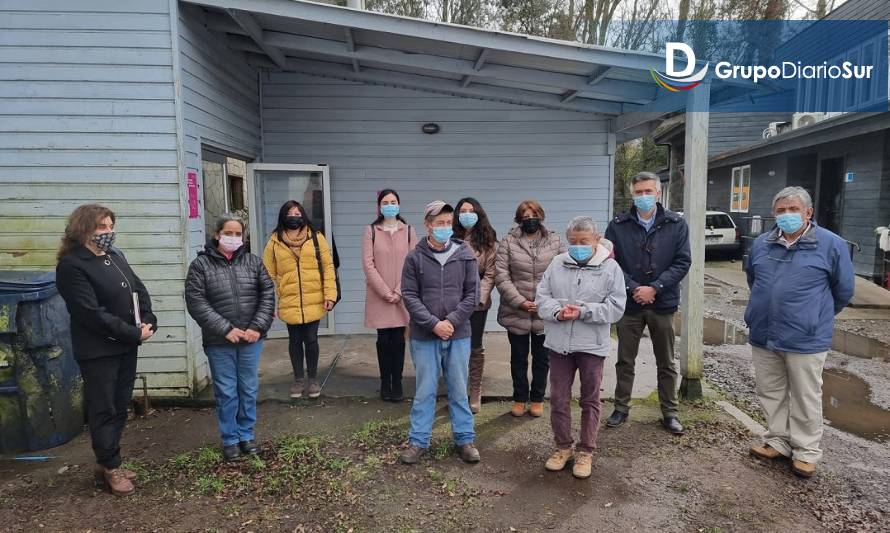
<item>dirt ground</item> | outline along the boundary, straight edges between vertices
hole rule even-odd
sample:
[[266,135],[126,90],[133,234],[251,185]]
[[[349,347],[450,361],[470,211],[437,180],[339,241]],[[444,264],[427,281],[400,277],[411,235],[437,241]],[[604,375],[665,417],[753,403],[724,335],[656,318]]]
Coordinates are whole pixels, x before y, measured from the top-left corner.
[[619,429],[602,429],[592,479],[575,480],[569,471],[548,474],[542,464],[553,449],[548,419],[512,418],[505,403],[486,403],[477,421],[478,443],[483,459],[479,465],[465,465],[449,447],[447,411],[441,401],[431,452],[418,466],[403,466],[395,460],[405,435],[409,405],[343,399],[316,403],[263,403],[259,409],[260,459],[227,466],[220,461],[213,410],[163,409],[128,424],[123,445],[128,464],[141,474],[137,494],[120,500],[93,488],[91,481],[91,452],[86,434],[51,452],[55,458],[41,464],[0,460],[0,529],[7,531],[560,531],[812,531],[875,528],[881,516],[870,516],[853,524],[819,521],[833,500],[827,479],[799,480],[790,475],[787,464],[763,465],[746,456],[750,435],[710,402],[684,407],[682,415],[690,432],[680,439],[660,429],[655,401],[642,401],[633,408],[631,422]]

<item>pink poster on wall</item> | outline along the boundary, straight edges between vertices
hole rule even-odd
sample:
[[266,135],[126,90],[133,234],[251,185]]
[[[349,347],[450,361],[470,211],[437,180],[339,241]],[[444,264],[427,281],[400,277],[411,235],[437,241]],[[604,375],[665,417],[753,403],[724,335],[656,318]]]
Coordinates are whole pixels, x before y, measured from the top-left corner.
[[196,169],[187,169],[187,185],[188,195],[189,217],[191,219],[195,219],[199,218],[199,214],[198,175]]

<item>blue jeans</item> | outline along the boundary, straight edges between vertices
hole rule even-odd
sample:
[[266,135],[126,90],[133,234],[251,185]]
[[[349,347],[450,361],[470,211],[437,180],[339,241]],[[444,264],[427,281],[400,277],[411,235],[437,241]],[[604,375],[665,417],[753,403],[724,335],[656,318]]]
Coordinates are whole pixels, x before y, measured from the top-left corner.
[[416,390],[410,416],[409,444],[422,448],[429,448],[436,409],[436,400],[440,371],[444,376],[448,394],[449,410],[454,441],[457,446],[475,442],[474,417],[469,408],[467,391],[468,368],[471,344],[471,338],[446,340],[411,340],[411,353],[416,372]]
[[254,430],[256,419],[256,407],[258,388],[258,366],[263,344],[262,340],[252,344],[244,343],[203,347],[210,365],[217,408],[217,417],[223,446],[229,446],[255,439]]

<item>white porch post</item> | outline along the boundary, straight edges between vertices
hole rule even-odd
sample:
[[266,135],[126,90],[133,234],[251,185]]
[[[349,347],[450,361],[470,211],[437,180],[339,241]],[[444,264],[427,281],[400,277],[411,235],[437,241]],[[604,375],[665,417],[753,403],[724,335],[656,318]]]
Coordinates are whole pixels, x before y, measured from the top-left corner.
[[701,379],[703,375],[702,353],[703,349],[704,251],[704,235],[706,212],[708,152],[709,108],[710,85],[705,83],[688,93],[687,100],[685,139],[685,178],[683,198],[684,217],[688,225],[692,262],[689,272],[681,286],[681,303],[682,327],[680,349],[680,365],[682,377],[680,396],[686,399],[699,399],[702,395]]

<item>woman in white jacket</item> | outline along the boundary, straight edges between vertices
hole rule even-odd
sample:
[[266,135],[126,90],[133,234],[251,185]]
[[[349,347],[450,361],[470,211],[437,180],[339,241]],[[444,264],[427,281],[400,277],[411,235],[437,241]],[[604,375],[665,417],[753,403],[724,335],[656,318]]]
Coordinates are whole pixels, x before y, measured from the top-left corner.
[[[555,257],[538,285],[535,303],[545,324],[545,345],[550,351],[551,424],[557,449],[544,466],[549,471],[563,470],[569,460],[574,460],[573,475],[579,478],[590,477],[592,469],[592,453],[595,448],[601,408],[600,393],[604,362],[610,351],[610,326],[622,317],[625,308],[626,294],[623,271],[613,257],[612,243],[598,235],[595,221],[591,217],[582,216],[573,218],[567,227],[568,252]],[[582,411],[580,440],[574,452],[572,446],[570,400],[576,370],[580,376],[581,388],[580,404]]]

